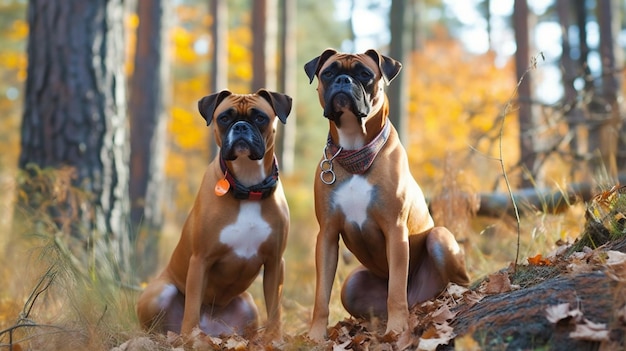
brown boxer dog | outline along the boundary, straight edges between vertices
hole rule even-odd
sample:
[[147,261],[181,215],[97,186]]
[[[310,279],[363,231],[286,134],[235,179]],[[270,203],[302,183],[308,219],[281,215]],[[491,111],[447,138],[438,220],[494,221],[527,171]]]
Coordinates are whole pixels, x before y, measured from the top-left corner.
[[341,298],[345,309],[352,315],[360,317],[379,316],[387,319],[386,334],[404,332],[408,327],[409,307],[437,296],[451,281],[464,286],[469,285],[469,278],[465,267],[464,256],[452,233],[444,227],[435,227],[422,191],[410,173],[406,151],[401,144],[396,131],[389,121],[388,101],[384,89],[400,71],[402,64],[371,49],[362,54],[347,54],[328,49],[305,65],[304,69],[311,83],[316,76],[319,83],[317,89],[324,116],[329,120],[330,130],[314,185],[316,217],[320,227],[316,245],[316,288],[314,309],[308,337],[321,341],[326,336],[329,313],[329,301],[338,260],[338,242],[340,237],[362,265],[347,277],[342,287]]
[[246,291],[263,267],[263,288],[267,313],[266,337],[273,339],[280,336],[281,300],[284,269],[283,255],[289,228],[289,210],[278,175],[278,170],[274,154],[277,119],[285,123],[292,106],[292,100],[289,96],[261,89],[254,94],[240,95],[225,91],[204,97],[198,103],[200,114],[213,128],[214,136],[220,151],[205,172],[196,200],[183,227],[181,237],[164,271],[148,285],[138,300],[137,311],[140,323],[144,328],[160,332],[173,331],[188,337],[194,328],[198,327],[208,335],[232,334],[253,335],[258,327],[258,312],[250,294]]

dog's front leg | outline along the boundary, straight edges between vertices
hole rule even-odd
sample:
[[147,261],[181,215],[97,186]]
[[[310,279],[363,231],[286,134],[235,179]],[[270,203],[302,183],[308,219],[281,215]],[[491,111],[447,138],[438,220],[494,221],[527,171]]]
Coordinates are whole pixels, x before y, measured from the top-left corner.
[[270,260],[264,264],[263,286],[267,315],[267,328],[266,335],[268,339],[275,339],[280,337],[281,327],[281,308],[280,304],[282,293],[284,274],[284,260],[279,254],[275,258]]
[[184,312],[181,330],[181,333],[184,337],[190,335],[194,328],[199,327],[200,317],[202,302],[203,292],[205,288],[206,268],[206,259],[195,254],[193,254],[190,258],[186,281]]
[[387,301],[388,317],[386,335],[392,332],[400,333],[408,328],[407,280],[409,265],[409,252],[408,229],[405,227],[391,229],[387,234],[386,243],[389,268],[388,297]]
[[311,325],[308,336],[315,341],[323,341],[326,335],[329,316],[329,306],[332,287],[338,263],[338,258],[339,234],[321,230],[317,237],[316,250],[316,280],[315,301]]

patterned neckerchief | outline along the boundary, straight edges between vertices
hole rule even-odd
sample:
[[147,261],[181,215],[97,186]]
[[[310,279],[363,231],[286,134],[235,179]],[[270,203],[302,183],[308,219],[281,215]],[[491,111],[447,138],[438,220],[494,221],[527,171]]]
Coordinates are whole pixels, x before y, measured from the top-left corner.
[[368,144],[357,150],[346,150],[337,145],[332,142],[330,135],[328,136],[327,149],[331,156],[336,155],[332,160],[336,160],[344,169],[353,174],[364,174],[369,169],[377,155],[388,139],[391,129],[389,120],[387,120],[381,132],[371,141]]

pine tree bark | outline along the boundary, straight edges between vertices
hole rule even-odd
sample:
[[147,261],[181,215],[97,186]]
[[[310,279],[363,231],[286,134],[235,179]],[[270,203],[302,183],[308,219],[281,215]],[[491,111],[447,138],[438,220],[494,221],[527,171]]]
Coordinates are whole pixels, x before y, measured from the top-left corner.
[[[118,277],[128,264],[129,247],[128,156],[125,95],[125,82],[123,74],[124,43],[123,38],[123,0],[69,0],[59,1],[31,0],[28,7],[29,39],[27,48],[29,61],[27,75],[19,167],[25,171],[20,184],[19,203],[29,221],[42,219],[42,213],[50,217],[67,245],[79,261],[103,273],[110,267]],[[46,183],[41,177],[45,169],[60,170],[48,178],[54,184]]]
[[[210,66],[210,92],[215,93],[228,88],[228,2],[225,0],[211,0],[210,7],[210,13],[212,17],[212,22],[210,27],[210,31],[212,36],[212,56]],[[212,133],[209,133],[208,141],[210,153],[208,161],[211,161],[217,154],[218,148],[213,139]]]
[[[598,131],[600,144],[598,145],[602,163],[599,167],[604,167],[609,176],[613,179],[617,178],[618,168],[618,146],[621,126],[620,105],[618,98],[620,94],[620,88],[618,78],[620,72],[617,67],[616,58],[619,46],[617,39],[621,23],[619,16],[618,0],[598,0],[596,6],[600,36],[599,50],[602,64],[602,85],[600,103],[605,106]],[[621,162],[626,158],[620,157]],[[625,168],[621,164],[619,168]]]
[[[390,26],[391,38],[389,55],[393,58],[402,62],[407,62],[408,57],[406,53],[408,47],[407,42],[408,34],[405,29],[411,27],[407,22],[407,17],[411,15],[411,4],[406,0],[392,0],[389,20]],[[401,141],[406,142],[408,132],[406,107],[407,103],[405,74],[401,72],[394,80],[388,88],[388,92],[391,115],[389,117],[391,121],[398,133]]]
[[[295,99],[296,87],[296,58],[297,52],[295,38],[296,31],[295,22],[297,14],[295,1],[289,0],[280,0],[280,21],[281,25],[280,40],[280,64],[278,68],[279,82],[279,90]],[[282,172],[289,174],[293,173],[295,166],[295,151],[297,123],[295,111],[292,111],[289,118],[288,122],[284,125],[279,126],[279,133],[278,152],[281,156],[280,164]]]
[[252,92],[262,88],[266,88],[271,90],[275,90],[277,77],[276,72],[276,21],[277,23],[276,11],[277,5],[276,0],[257,0],[253,2],[252,19],[253,44],[252,42],[253,60],[252,64],[253,74],[251,85]]
[[167,79],[166,64],[166,51],[164,47],[164,27],[166,0],[142,0],[137,2],[137,11],[139,19],[139,25],[137,29],[137,42],[129,104],[131,135],[130,193],[132,230],[130,239],[136,246],[137,267],[140,278],[147,278],[157,268],[158,248],[158,241],[163,222],[162,207],[164,174],[166,121],[165,112],[166,93],[165,88]]
[[[529,12],[528,5],[526,0],[515,0],[513,17],[515,34],[515,38],[517,49],[515,56],[516,74],[517,81],[521,81],[518,88],[518,115],[520,134],[519,141],[521,162],[526,169],[534,176],[535,160],[536,156],[534,150],[533,129],[534,125],[533,121],[531,99],[531,77],[526,73],[530,65],[529,42],[529,31],[528,20]],[[521,178],[521,187],[531,187],[532,183],[531,179],[523,174]]]

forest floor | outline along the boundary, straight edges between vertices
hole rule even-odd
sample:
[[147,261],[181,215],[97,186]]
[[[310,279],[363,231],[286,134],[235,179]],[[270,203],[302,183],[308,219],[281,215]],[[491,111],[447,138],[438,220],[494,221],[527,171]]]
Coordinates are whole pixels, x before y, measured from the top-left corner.
[[[585,230],[573,244],[561,243],[554,252],[545,256],[539,255],[497,271],[476,282],[469,288],[451,285],[435,300],[426,302],[412,309],[407,333],[394,336],[384,335],[384,321],[346,318],[329,328],[329,340],[321,344],[314,343],[302,335],[286,336],[279,342],[268,345],[259,340],[248,340],[238,337],[213,337],[197,338],[191,348],[203,350],[388,350],[622,350],[626,348],[626,237],[624,233],[626,220],[626,196],[624,188],[617,188],[596,196],[587,206]],[[166,336],[139,336],[126,341],[111,351],[131,351],[152,349],[181,350],[179,335],[170,334]]]
[[[592,250],[587,249],[567,255],[565,246],[560,254],[544,258],[536,257],[524,265],[508,267],[491,275],[470,289],[452,285],[436,300],[421,304],[412,310],[409,333],[391,337],[383,335],[384,323],[374,320],[346,319],[329,328],[329,340],[322,344],[315,344],[304,336],[285,336],[283,341],[268,345],[259,340],[246,340],[238,336],[197,338],[191,348],[199,350],[384,350],[612,350],[624,349],[626,332],[626,255],[622,251],[626,249],[625,240]],[[144,336],[131,339],[111,351],[131,351],[155,349],[176,349],[180,343],[179,335],[170,334],[166,336]]]
[[[237,336],[207,337],[196,336],[191,345],[182,346],[181,339],[177,334],[154,335],[139,331],[134,314],[135,293],[107,293],[104,286],[101,292],[97,285],[72,281],[69,290],[61,272],[48,269],[43,275],[24,304],[0,314],[0,323],[4,315],[19,315],[16,323],[0,331],[0,351],[83,349],[111,351],[168,350],[334,350],[621,350],[626,348],[626,188],[622,187],[599,194],[586,204],[584,230],[573,243],[559,243],[554,251],[544,256],[537,255],[487,274],[467,288],[451,285],[436,299],[420,304],[411,310],[408,330],[400,335],[384,335],[384,321],[346,318],[330,326],[328,341],[318,344],[308,339],[304,332],[286,333],[281,340],[268,344],[263,341],[261,332],[257,339],[248,340]],[[56,304],[59,319],[46,315],[46,323],[39,322],[44,318],[35,316],[35,309]],[[19,284],[19,279],[4,279],[7,284]],[[8,301],[0,298],[0,311]],[[63,297],[54,299],[46,295]]]

